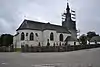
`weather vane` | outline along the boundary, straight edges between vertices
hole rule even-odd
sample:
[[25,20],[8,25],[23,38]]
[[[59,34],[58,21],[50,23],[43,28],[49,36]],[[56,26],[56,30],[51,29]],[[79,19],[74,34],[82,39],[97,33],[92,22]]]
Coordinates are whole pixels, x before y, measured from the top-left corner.
[[70,0],[67,0],[67,6],[69,2],[68,1]]
[[67,1],[68,3],[68,0]]

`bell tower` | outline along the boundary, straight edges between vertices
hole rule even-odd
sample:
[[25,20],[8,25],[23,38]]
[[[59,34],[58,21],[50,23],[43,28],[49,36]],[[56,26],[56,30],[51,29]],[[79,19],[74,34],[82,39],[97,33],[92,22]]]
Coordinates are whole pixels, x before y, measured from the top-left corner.
[[72,18],[76,19],[74,18],[76,17],[72,17],[72,15],[75,15],[71,13],[76,11],[71,10],[69,6],[69,5],[68,1],[67,4],[66,13],[65,11],[62,15],[62,26],[71,32],[72,36],[76,38],[77,38],[77,34],[76,25],[76,21],[73,21]]

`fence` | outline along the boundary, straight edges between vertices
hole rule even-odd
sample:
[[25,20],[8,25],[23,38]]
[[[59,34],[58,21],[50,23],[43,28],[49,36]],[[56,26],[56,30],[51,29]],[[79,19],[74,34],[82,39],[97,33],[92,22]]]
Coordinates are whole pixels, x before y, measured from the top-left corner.
[[100,47],[100,44],[92,44],[90,45],[74,45],[60,46],[31,46],[25,45],[21,45],[21,51],[24,52],[67,52],[65,51],[69,52],[67,51],[73,51],[85,49],[97,48]]
[[13,45],[7,47],[5,46],[0,47],[0,52],[14,52],[14,48]]
[[[73,51],[87,49],[96,48],[100,47],[100,44],[91,44],[89,45],[73,45],[59,46],[31,46],[25,45],[21,45],[21,52],[64,52]],[[15,50],[13,46],[14,45],[8,47],[4,47],[6,46],[0,47],[0,52],[14,52]]]
[[29,45],[23,46],[22,44],[21,51],[24,52],[61,52],[65,51],[64,48],[65,47],[55,46],[56,47],[52,46],[33,46],[35,47],[31,46],[27,46]]

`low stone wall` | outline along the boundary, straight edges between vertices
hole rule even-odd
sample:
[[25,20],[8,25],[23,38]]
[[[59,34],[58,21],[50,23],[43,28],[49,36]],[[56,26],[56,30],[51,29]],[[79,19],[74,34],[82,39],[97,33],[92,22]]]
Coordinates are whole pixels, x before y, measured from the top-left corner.
[[[23,52],[66,52],[80,50],[87,49],[96,48],[100,47],[100,44],[92,44],[88,45],[73,45],[59,46],[32,46],[24,45],[26,46],[22,45],[20,49],[17,50]],[[13,46],[14,45],[8,47],[4,47],[6,46],[0,47],[0,52],[12,52],[17,51]]]
[[88,45],[79,45],[67,46],[66,51],[73,51],[86,49],[97,48],[99,48],[100,46],[100,44],[92,44]]
[[13,45],[12,46],[6,47],[4,46],[0,47],[0,52],[14,52],[14,48]]
[[97,48],[100,47],[100,44],[95,45],[97,44],[93,44],[89,45],[74,45],[60,46],[33,46],[35,47],[26,45],[24,46],[23,44],[21,47],[21,52],[60,52],[73,51],[85,49]]
[[56,47],[50,46],[41,46],[43,47],[37,46],[32,47],[34,46],[22,46],[21,49],[22,52],[61,52],[65,51],[64,48],[65,47],[54,46]]

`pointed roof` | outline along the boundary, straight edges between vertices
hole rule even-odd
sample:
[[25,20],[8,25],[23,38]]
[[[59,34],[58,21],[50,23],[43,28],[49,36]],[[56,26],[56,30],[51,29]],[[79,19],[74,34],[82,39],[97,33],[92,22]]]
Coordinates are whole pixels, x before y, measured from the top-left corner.
[[69,36],[64,40],[67,41],[77,41],[77,38],[70,36]]
[[69,3],[67,1],[67,8],[69,8]]
[[48,30],[55,30],[60,33],[66,33],[70,34],[70,32],[65,28],[59,25],[56,25],[48,23],[44,23],[36,21],[28,20],[25,19],[18,29],[15,31],[22,30],[27,30],[25,29],[32,30],[41,30],[39,31]]

